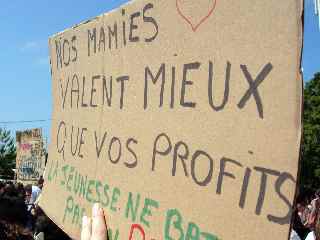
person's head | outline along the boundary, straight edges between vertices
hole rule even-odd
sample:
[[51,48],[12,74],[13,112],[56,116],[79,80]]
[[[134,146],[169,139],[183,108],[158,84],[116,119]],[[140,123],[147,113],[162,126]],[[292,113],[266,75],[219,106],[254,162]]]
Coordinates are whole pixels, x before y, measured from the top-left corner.
[[19,239],[23,240],[26,239],[30,240],[34,238],[32,238],[32,233],[25,227],[27,223],[28,219],[28,214],[26,206],[22,198],[9,196],[5,195],[0,197],[0,222],[2,229],[1,239],[14,240]]
[[46,216],[42,215],[42,216],[37,217],[35,223],[35,232],[37,233],[42,232],[46,232],[47,228],[49,224],[48,218]]
[[24,198],[25,196],[25,191],[24,187],[22,183],[17,183],[16,188],[19,195],[19,196]]
[[301,203],[297,203],[297,206],[296,204],[298,212],[303,212],[305,208],[305,206]]
[[40,176],[39,180],[38,181],[38,186],[41,190],[42,189],[44,182],[43,176]]
[[18,195],[18,194],[17,190],[13,184],[6,184],[4,188],[3,195],[13,197],[17,197]]
[[30,200],[32,193],[32,185],[28,184],[29,185],[26,185],[24,189],[25,191],[25,200],[28,201]]
[[27,219],[27,210],[26,206],[24,202],[21,198],[17,197],[7,196],[2,196],[4,197],[0,197],[0,220],[3,221],[14,224],[19,224],[23,225],[26,223]]
[[61,230],[53,221],[46,216],[44,215],[40,215],[42,216],[37,217],[35,224],[35,233],[43,232],[46,240],[58,240],[56,239],[63,240],[71,240],[68,235]]

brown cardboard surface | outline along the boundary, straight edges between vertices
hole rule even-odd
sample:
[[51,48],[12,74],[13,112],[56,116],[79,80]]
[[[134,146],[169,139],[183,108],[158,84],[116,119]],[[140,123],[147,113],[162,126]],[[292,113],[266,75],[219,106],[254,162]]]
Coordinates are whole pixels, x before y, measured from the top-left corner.
[[74,238],[79,239],[82,214],[90,215],[93,202],[99,202],[106,209],[110,236],[114,239],[268,239],[275,236],[279,239],[287,239],[296,183],[301,131],[301,106],[302,92],[300,72],[302,1],[277,0],[263,1],[192,1],[188,0],[152,1],[142,1],[138,0],[53,36],[49,41],[51,56],[53,98],[54,102],[51,138],[43,194],[40,204],[53,221]]
[[45,164],[45,157],[43,145],[42,134],[42,129],[38,128],[34,128],[36,129],[31,129],[23,131],[16,131],[16,149],[17,153],[16,158],[16,167],[17,181],[22,182],[28,183],[31,181],[36,181],[43,175]]

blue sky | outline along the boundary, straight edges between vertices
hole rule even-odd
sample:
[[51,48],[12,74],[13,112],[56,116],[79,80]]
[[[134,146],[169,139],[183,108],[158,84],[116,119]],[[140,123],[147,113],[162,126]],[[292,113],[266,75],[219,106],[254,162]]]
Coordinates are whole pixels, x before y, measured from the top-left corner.
[[[51,0],[31,1],[12,0],[10,1],[2,1],[0,11],[0,29],[1,33],[0,42],[0,101],[1,105],[0,112],[0,122],[5,121],[9,121],[43,119],[50,119],[52,107],[51,86],[50,71],[48,53],[48,38],[52,35],[83,21],[94,17],[111,9],[115,8],[129,1],[123,0],[94,0],[86,1],[82,0],[74,1]],[[315,72],[320,71],[320,33],[318,24],[318,20],[314,13],[313,0],[306,0],[305,8],[304,50],[302,63],[304,79],[307,81],[312,77]],[[50,120],[45,122],[31,123],[8,124],[0,123],[0,127],[5,127],[14,133],[17,130],[38,127],[42,127],[44,131],[44,135],[48,137],[50,130]]]

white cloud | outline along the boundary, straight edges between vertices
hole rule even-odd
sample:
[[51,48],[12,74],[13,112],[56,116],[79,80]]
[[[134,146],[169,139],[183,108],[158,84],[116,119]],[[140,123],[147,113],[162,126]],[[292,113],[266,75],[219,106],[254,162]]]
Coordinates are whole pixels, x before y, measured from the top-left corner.
[[48,46],[48,42],[45,40],[41,40],[37,41],[28,41],[23,44],[20,48],[21,51],[24,52],[32,52],[39,51],[44,52],[42,51],[47,51]]
[[30,42],[26,42],[21,48],[21,51],[25,51],[33,49],[35,49],[39,48],[40,44],[39,46],[39,42],[33,41],[28,41]]

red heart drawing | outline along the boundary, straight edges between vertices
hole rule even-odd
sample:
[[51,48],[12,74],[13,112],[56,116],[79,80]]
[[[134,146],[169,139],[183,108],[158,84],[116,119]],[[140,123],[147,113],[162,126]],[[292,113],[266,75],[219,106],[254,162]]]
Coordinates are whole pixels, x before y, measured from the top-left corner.
[[211,9],[210,7],[207,16],[206,14],[203,18],[202,17],[198,23],[193,23],[191,17],[185,16],[181,10],[180,6],[179,5],[181,4],[180,0],[176,0],[176,7],[179,14],[183,19],[187,21],[187,22],[191,27],[194,33],[196,31],[201,24],[207,20],[214,10],[216,6],[216,1],[218,0],[212,0],[212,4]]

